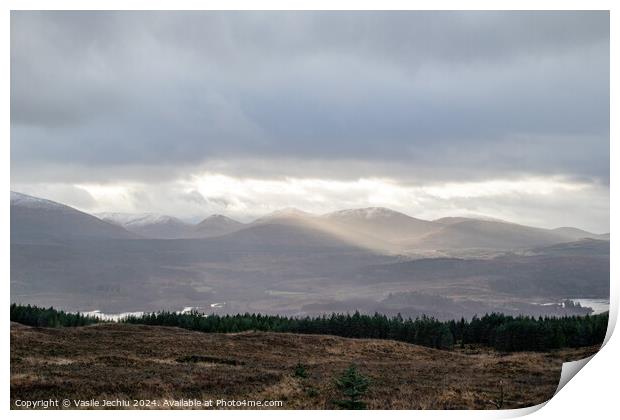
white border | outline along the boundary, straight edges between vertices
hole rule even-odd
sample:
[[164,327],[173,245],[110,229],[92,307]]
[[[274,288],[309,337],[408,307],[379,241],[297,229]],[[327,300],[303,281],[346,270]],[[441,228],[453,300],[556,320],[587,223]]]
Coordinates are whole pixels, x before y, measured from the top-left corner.
[[[3,135],[0,170],[6,198],[0,209],[1,248],[4,274],[1,283],[3,295],[9,300],[9,196],[10,182],[10,39],[10,10],[52,10],[57,9],[102,10],[106,9],[127,10],[196,10],[200,9],[223,10],[247,9],[276,10],[339,10],[343,9],[386,10],[593,10],[611,10],[611,115],[618,115],[616,103],[618,90],[617,75],[620,69],[618,65],[618,12],[620,8],[611,0],[574,1],[508,0],[502,2],[485,0],[469,1],[449,0],[432,2],[397,0],[372,1],[364,0],[351,1],[341,0],[290,1],[278,0],[263,1],[239,0],[205,2],[197,0],[152,0],[148,1],[130,0],[89,1],[65,0],[50,1],[38,0],[4,0],[0,25],[2,57],[2,82],[4,99],[1,103]],[[620,354],[620,341],[613,335],[602,350],[553,398],[546,404],[530,409],[506,411],[390,411],[387,415],[399,418],[443,418],[466,419],[517,417],[532,412],[531,419],[591,419],[608,418],[617,412],[617,387],[620,370],[616,354]],[[9,368],[8,311],[2,311],[4,328],[2,351],[3,361],[2,408],[16,418],[45,416],[51,418],[82,418],[86,413],[82,411],[10,411]],[[282,419],[290,417],[291,412],[241,411],[218,412],[188,411],[176,411],[173,416],[201,418],[214,416],[220,418],[238,418],[250,415],[257,418]],[[618,275],[619,247],[611,241],[611,304],[610,331],[616,323],[619,296]],[[310,418],[317,414],[323,417],[358,418],[384,416],[381,411],[357,412],[295,411],[296,418]],[[620,151],[616,144],[611,140],[611,215],[618,211],[618,196],[613,189],[618,181],[617,167]],[[113,413],[121,417],[167,417],[172,413],[161,411],[144,412],[123,411]],[[108,418],[111,412],[96,411],[87,413],[92,418]],[[611,139],[616,139],[618,132],[618,124],[611,118]],[[617,222],[612,215],[610,229],[614,238],[617,234]]]

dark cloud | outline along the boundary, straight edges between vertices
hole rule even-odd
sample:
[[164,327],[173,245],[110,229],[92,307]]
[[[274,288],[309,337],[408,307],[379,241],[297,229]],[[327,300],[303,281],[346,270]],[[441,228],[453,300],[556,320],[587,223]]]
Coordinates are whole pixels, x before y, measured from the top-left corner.
[[[131,173],[130,167],[177,168],[166,173],[172,175],[208,162],[256,159],[303,162],[294,170],[303,171],[304,162],[368,162],[377,175],[410,177],[412,171],[429,180],[511,176],[515,174],[557,174],[609,182],[609,15],[605,12],[160,12],[13,12],[11,19],[11,150],[14,176],[36,177],[37,168],[58,165],[86,168],[76,178],[105,182],[116,173]],[[270,165],[274,177],[286,166]],[[364,173],[340,173],[342,177],[368,175]],[[395,175],[389,167],[403,169]]]

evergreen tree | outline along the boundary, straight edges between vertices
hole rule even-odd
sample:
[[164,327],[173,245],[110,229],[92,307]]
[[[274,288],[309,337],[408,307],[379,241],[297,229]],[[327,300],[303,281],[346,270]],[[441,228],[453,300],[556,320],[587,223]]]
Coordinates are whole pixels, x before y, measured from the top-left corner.
[[356,366],[352,364],[340,377],[336,379],[335,384],[337,388],[346,398],[341,400],[335,400],[334,403],[339,407],[345,409],[353,410],[366,409],[366,404],[361,399],[367,391],[370,384],[370,380],[359,372],[358,371]]

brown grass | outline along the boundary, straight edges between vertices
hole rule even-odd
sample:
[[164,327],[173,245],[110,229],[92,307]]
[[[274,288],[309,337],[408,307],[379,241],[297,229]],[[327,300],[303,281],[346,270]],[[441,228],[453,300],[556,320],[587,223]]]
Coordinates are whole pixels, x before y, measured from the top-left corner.
[[[546,353],[524,353],[502,354],[480,347],[448,352],[387,340],[348,339],[329,336],[251,332],[235,334],[208,334],[175,328],[112,324],[102,324],[88,327],[55,329],[33,328],[16,325],[11,326],[11,407],[16,400],[71,399],[144,399],[161,401],[171,399],[282,400],[286,409],[334,409],[331,401],[340,398],[332,380],[353,362],[372,382],[365,400],[371,409],[493,409],[499,394],[499,381],[504,382],[504,408],[524,407],[541,403],[551,398],[557,386],[563,361],[580,359],[596,352],[598,348],[570,349]],[[308,378],[293,377],[294,366],[301,361],[307,368]]]

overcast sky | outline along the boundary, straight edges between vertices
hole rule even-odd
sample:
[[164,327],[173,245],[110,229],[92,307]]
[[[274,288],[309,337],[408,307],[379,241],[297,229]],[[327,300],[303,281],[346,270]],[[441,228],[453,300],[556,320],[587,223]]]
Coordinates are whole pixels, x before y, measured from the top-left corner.
[[319,213],[350,207],[385,206],[418,217],[432,219],[450,215],[482,215],[545,227],[571,225],[599,232],[609,231],[609,18],[606,12],[161,12],[11,12],[11,189],[60,201],[86,211],[155,212],[195,219],[217,212],[244,220],[288,206]]

